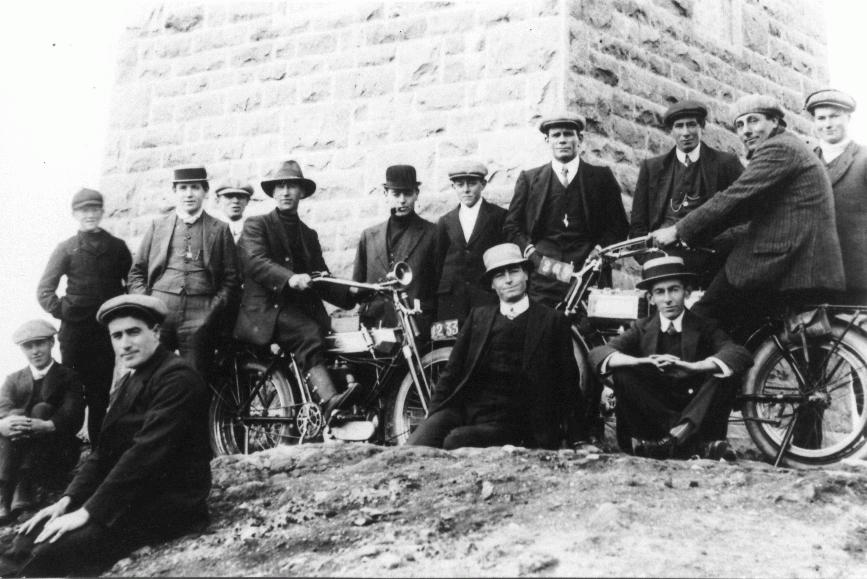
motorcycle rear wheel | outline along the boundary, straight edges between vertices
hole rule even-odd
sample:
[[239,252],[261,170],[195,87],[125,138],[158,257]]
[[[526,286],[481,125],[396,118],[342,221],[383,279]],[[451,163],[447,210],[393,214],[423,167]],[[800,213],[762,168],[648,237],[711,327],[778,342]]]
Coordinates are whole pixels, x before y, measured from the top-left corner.
[[[387,409],[387,424],[386,433],[387,441],[397,445],[401,445],[406,443],[410,435],[427,416],[411,374],[407,372],[396,391]],[[440,374],[447,364],[452,346],[438,348],[429,353],[422,358],[422,369],[432,390],[435,386]],[[429,407],[430,399],[424,401]]]

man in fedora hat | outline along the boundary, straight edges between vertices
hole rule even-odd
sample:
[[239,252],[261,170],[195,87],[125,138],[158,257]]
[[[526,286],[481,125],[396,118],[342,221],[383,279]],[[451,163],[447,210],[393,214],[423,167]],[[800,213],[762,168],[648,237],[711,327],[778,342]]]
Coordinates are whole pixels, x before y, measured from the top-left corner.
[[146,544],[163,541],[204,528],[208,521],[207,500],[211,486],[207,388],[201,376],[186,362],[160,345],[160,324],[169,313],[163,301],[151,296],[133,294],[117,296],[102,304],[96,316],[107,327],[116,353],[130,371],[116,385],[98,442],[57,502],[39,511],[21,527],[10,548],[4,554],[1,572],[14,571],[23,576],[97,575],[126,554]]
[[332,286],[313,287],[311,273],[328,271],[316,231],[307,226],[297,215],[300,201],[314,194],[317,183],[304,177],[298,162],[290,160],[283,163],[273,175],[261,182],[263,191],[276,202],[276,208],[269,214],[249,217],[239,244],[240,256],[244,277],[244,289],[234,334],[237,339],[257,345],[280,344],[285,350],[293,352],[321,400],[327,420],[343,400],[324,365],[324,338],[330,328],[330,321],[322,302],[322,297],[340,306],[352,305],[346,291]]
[[201,167],[175,169],[173,187],[177,200],[175,212],[155,220],[145,233],[129,274],[129,292],[156,296],[167,305],[169,314],[161,328],[160,339],[169,350],[177,350],[196,370],[205,375],[211,361],[213,328],[220,318],[219,314],[232,302],[239,289],[236,248],[228,225],[204,212],[203,203],[209,188],[206,170]]
[[56,329],[44,320],[30,320],[13,332],[13,342],[20,347],[28,362],[28,366],[8,376],[0,389],[0,523],[8,523],[12,516],[29,517],[37,506],[37,489],[67,484],[69,474],[77,462],[79,454],[79,442],[76,435],[85,417],[81,383],[74,371],[53,361],[51,353]]
[[[43,309],[62,322],[58,336],[62,364],[76,371],[84,386],[84,393],[88,411],[88,435],[91,442],[95,443],[108,402],[114,366],[114,354],[106,330],[96,322],[95,315],[99,305],[109,298],[124,293],[132,258],[125,242],[101,228],[101,221],[104,214],[103,197],[98,191],[83,188],[72,197],[72,213],[79,225],[76,235],[60,243],[51,255],[38,285],[37,298]],[[57,296],[57,290],[62,277],[66,276],[65,296]]]
[[817,152],[827,169],[834,193],[837,232],[840,242],[847,290],[840,297],[841,302],[867,306],[867,148],[853,141],[849,135],[849,124],[856,105],[852,97],[838,90],[824,89],[808,95],[804,108],[812,115],[815,133],[820,140]]
[[482,305],[496,303],[497,299],[489,284],[483,283],[484,266],[482,256],[487,249],[504,241],[502,227],[506,212],[503,208],[489,202],[482,197],[488,171],[483,164],[471,161],[460,161],[453,166],[449,173],[451,184],[458,197],[459,205],[441,217],[436,224],[437,304],[437,320],[457,319],[462,322],[472,308]]
[[[383,185],[385,198],[389,206],[390,216],[385,222],[366,229],[362,232],[356,253],[353,274],[354,281],[374,283],[382,281],[397,262],[405,262],[412,268],[413,278],[406,291],[410,302],[419,299],[423,314],[422,327],[427,326],[435,310],[436,264],[435,260],[436,226],[416,214],[415,207],[419,193],[420,184],[417,180],[415,167],[408,165],[394,165],[386,169],[386,181]],[[384,325],[391,328],[397,325],[397,318],[390,301],[380,295],[362,304],[360,311],[361,322],[368,326]]]
[[530,265],[516,244],[506,243],[489,248],[484,255],[485,279],[498,295],[499,304],[482,306],[471,311],[434,389],[428,417],[409,438],[409,444],[451,449],[470,446],[477,447],[511,444],[554,449],[559,447],[564,435],[563,425],[581,416],[581,394],[578,388],[578,369],[573,354],[569,322],[561,314],[546,306],[529,300],[527,293]]
[[714,323],[686,310],[684,304],[696,275],[687,272],[681,257],[669,256],[649,260],[644,264],[642,280],[636,286],[647,291],[651,303],[656,307],[657,313],[634,322],[629,329],[606,344],[590,351],[590,365],[601,375],[613,374],[618,430],[623,434],[641,441],[639,446],[623,450],[656,457],[702,455],[712,458],[732,458],[733,454],[725,442],[729,412],[738,384],[735,378],[753,364],[749,352],[736,344]]
[[[663,115],[663,123],[675,141],[675,146],[667,153],[642,161],[634,193],[630,224],[630,237],[640,237],[656,229],[676,223],[716,193],[729,187],[744,170],[737,156],[716,150],[701,140],[708,113],[707,106],[695,100],[684,100],[671,105]],[[699,274],[701,287],[706,287],[723,263],[725,254],[733,243],[733,232],[729,231],[707,244],[718,250],[716,254],[677,249],[667,253],[683,257],[688,269]]]
[[620,195],[620,188],[610,168],[591,165],[578,156],[586,123],[580,115],[567,112],[544,119],[539,128],[551,148],[553,159],[544,165],[520,172],[504,225],[504,231],[508,240],[517,244],[535,267],[531,276],[530,297],[552,306],[563,300],[569,285],[553,274],[550,263],[565,262],[580,267],[596,245],[608,245],[626,238],[629,227]]
[[216,193],[219,207],[226,218],[235,243],[237,244],[242,233],[245,220],[244,212],[253,194],[253,189],[250,185],[234,182],[224,184],[217,188]]
[[727,329],[746,328],[783,304],[824,299],[825,294],[844,288],[843,268],[835,221],[833,191],[823,164],[799,137],[786,130],[783,110],[774,98],[763,95],[746,95],[733,105],[733,119],[738,134],[746,148],[749,165],[732,185],[715,195],[675,224],[653,231],[652,236],[663,246],[680,240],[689,245],[695,245],[744,219],[748,221],[744,233],[739,235],[723,269],[719,271],[696,306],[696,312],[723,323]]

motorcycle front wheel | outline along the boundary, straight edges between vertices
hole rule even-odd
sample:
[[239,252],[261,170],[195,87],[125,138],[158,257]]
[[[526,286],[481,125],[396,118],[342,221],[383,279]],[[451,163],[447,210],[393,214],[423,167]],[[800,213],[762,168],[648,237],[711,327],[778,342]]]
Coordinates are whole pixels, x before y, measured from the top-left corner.
[[[411,373],[407,372],[393,396],[387,409],[387,425],[386,434],[388,442],[399,445],[406,443],[410,435],[426,417],[425,407],[422,403]],[[422,358],[422,370],[432,391],[435,386],[440,374],[447,364],[452,346],[438,348],[429,353]],[[426,397],[425,404],[429,406],[430,402],[429,394],[425,393]]]

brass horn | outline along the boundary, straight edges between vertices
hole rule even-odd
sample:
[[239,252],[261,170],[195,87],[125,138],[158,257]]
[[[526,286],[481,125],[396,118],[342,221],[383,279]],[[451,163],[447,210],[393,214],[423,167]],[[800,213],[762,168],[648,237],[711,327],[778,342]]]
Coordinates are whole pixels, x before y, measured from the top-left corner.
[[390,281],[397,281],[402,286],[407,287],[412,281],[413,277],[412,268],[405,262],[401,261],[396,263],[391,271],[387,274],[386,279]]

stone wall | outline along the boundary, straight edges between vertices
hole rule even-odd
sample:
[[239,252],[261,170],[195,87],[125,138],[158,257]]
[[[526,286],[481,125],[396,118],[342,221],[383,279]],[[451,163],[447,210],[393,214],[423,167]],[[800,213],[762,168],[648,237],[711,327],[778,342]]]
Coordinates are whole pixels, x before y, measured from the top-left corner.
[[[386,218],[380,187],[387,164],[414,163],[421,181],[420,214],[433,221],[454,203],[446,170],[455,159],[468,156],[485,162],[491,171],[487,196],[506,206],[520,169],[544,163],[549,156],[537,123],[546,113],[569,106],[588,117],[584,156],[591,162],[611,164],[623,187],[627,208],[639,161],[673,145],[659,123],[667,104],[689,97],[703,98],[713,110],[706,134],[710,143],[739,153],[740,147],[727,125],[727,103],[747,92],[770,92],[780,97],[795,118],[803,95],[828,81],[821,4],[807,0],[503,0],[404,2],[322,2],[291,0],[286,2],[152,3],[132,18],[122,43],[102,187],[109,204],[111,228],[135,246],[148,220],[172,207],[171,168],[189,164],[205,164],[215,184],[228,176],[256,183],[284,159],[295,158],[320,189],[301,206],[302,217],[317,230],[334,273],[348,274],[360,229]],[[250,210],[262,213],[273,206],[259,189]],[[807,130],[805,118],[789,123],[794,129]]]

